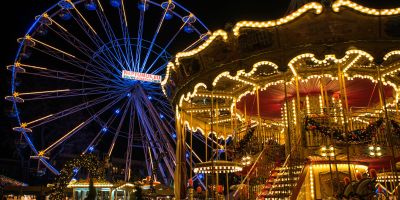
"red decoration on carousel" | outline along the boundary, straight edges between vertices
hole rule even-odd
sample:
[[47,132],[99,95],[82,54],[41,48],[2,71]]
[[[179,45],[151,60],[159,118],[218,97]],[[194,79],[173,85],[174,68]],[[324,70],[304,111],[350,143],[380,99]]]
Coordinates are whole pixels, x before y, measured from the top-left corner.
[[198,193],[202,193],[202,189],[199,185],[196,189],[197,194]]
[[340,97],[340,93],[335,93],[332,95],[335,99],[339,99]]
[[383,191],[382,187],[379,185],[378,188],[378,193],[382,193]]
[[224,189],[225,188],[221,185],[218,185],[217,188],[217,192],[221,194],[222,192],[223,194]]
[[188,181],[189,187],[192,188],[193,188],[193,181],[191,177]]

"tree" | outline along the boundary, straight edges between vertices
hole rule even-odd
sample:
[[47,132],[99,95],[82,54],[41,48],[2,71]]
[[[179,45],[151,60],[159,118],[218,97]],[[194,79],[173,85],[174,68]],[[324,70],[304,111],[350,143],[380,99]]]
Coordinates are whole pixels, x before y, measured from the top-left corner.
[[94,186],[93,180],[91,177],[89,180],[89,188],[88,195],[86,199],[87,200],[96,200],[96,190]]

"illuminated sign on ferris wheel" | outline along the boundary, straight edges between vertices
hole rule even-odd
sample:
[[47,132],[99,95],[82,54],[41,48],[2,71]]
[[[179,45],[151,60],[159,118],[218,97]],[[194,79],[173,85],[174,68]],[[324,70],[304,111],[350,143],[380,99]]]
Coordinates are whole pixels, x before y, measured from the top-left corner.
[[142,81],[149,82],[157,83],[161,83],[161,77],[160,75],[156,75],[143,73],[132,71],[123,70],[122,73],[122,78],[126,79]]

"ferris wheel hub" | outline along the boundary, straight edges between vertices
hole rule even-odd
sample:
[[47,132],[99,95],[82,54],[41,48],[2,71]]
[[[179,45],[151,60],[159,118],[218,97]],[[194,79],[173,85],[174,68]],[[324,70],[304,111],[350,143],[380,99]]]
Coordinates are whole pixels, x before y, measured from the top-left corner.
[[159,83],[161,83],[161,77],[160,75],[156,75],[144,73],[132,71],[124,70],[122,72],[122,78],[129,80],[134,80],[146,82]]

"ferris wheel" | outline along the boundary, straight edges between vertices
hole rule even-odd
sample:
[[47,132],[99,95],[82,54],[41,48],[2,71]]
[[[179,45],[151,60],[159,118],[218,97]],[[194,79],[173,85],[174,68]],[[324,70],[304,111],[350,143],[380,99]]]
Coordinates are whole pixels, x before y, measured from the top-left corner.
[[20,45],[13,64],[6,67],[12,72],[11,95],[5,98],[12,102],[18,124],[13,130],[21,134],[21,138],[28,144],[33,153],[31,158],[39,160],[39,165],[44,166],[55,174],[59,174],[58,168],[62,167],[57,162],[60,154],[84,154],[101,151],[107,158],[118,157],[125,161],[124,180],[129,182],[132,172],[132,160],[142,158],[145,162],[147,175],[152,175],[154,168],[158,169],[157,175],[163,183],[168,183],[173,177],[175,155],[174,151],[176,135],[174,131],[174,114],[161,89],[160,83],[172,54],[181,51],[188,51],[198,46],[209,34],[207,27],[196,17],[175,1],[158,2],[151,0],[130,1],[118,0],[61,0],[36,18],[24,37],[17,39]]

